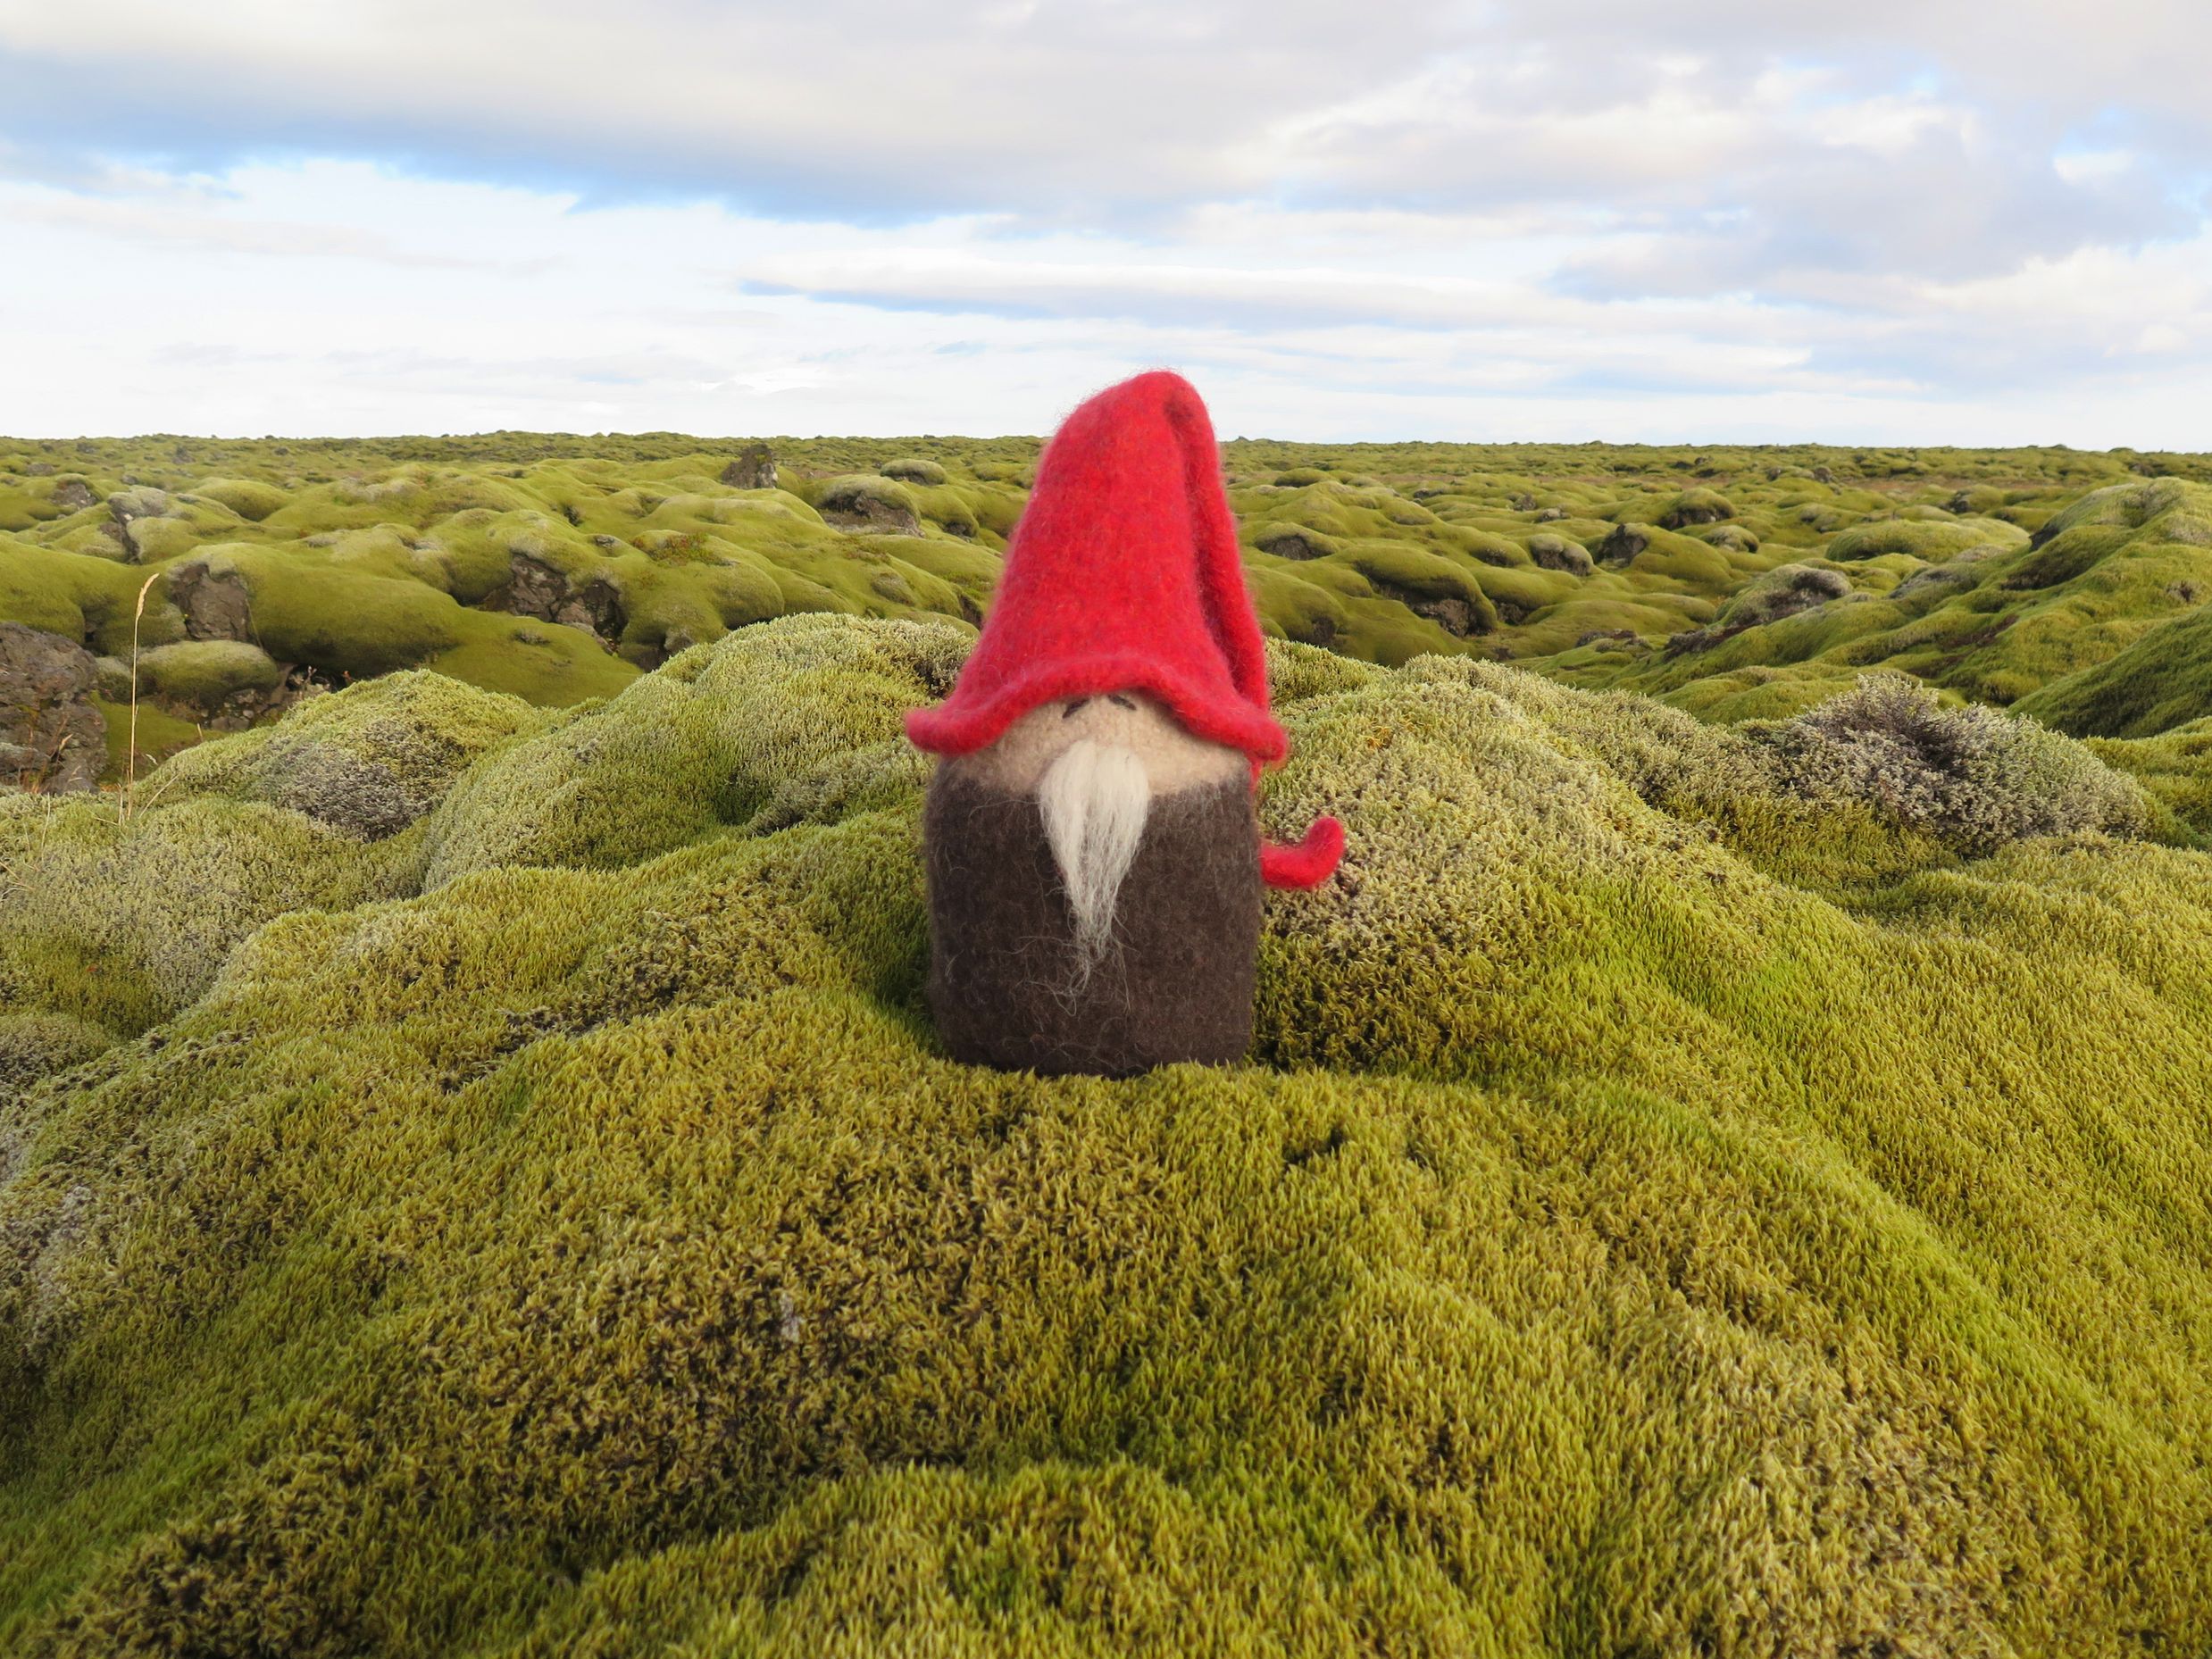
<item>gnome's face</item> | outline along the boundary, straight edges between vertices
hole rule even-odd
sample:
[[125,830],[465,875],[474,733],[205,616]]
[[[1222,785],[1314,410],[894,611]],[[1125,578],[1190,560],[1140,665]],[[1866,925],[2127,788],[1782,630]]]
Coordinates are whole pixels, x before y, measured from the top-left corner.
[[1248,760],[1236,750],[1192,737],[1156,701],[1129,691],[1047,703],[1030,711],[986,748],[947,760],[931,788],[927,830],[933,918],[932,996],[941,1032],[961,1057],[1048,1071],[1128,1072],[1174,1060],[1236,1059],[1248,1046],[1259,882]]
[[1073,922],[1077,979],[1086,977],[1110,947],[1120,888],[1141,842],[1154,800],[1243,778],[1248,768],[1238,752],[1190,736],[1156,703],[1139,693],[1114,693],[1044,704],[1014,723],[996,745],[951,763],[986,788],[1011,796],[1034,796]]

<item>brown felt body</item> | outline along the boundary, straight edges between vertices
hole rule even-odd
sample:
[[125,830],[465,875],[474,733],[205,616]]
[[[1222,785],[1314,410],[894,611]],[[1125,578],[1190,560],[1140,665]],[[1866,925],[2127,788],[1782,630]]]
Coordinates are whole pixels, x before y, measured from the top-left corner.
[[924,823],[931,913],[930,998],[941,1039],[956,1059],[1011,1070],[1123,1076],[1173,1062],[1227,1063],[1243,1057],[1252,1040],[1254,980],[1261,902],[1257,829],[1249,786],[1242,777],[1156,798],[1137,855],[1121,888],[1110,947],[1078,989],[1073,921],[1034,796],[992,789],[956,767],[940,767],[930,788]]

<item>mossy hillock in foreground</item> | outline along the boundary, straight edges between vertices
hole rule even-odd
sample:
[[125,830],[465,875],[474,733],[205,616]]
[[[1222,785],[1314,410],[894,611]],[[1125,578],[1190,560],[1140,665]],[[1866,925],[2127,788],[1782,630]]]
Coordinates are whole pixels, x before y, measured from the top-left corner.
[[[0,1646],[29,1655],[1157,1653],[2122,1655],[2212,1645],[2212,860],[2155,841],[2151,803],[2058,738],[2021,750],[1908,700],[1849,720],[1745,733],[1463,656],[1384,669],[1281,645],[1272,667],[1296,754],[1262,802],[1271,826],[1341,813],[1352,847],[1335,883],[1268,911],[1256,1052],[1241,1067],[1047,1082],[950,1064],[922,1013],[921,764],[898,741],[898,713],[941,693],[966,646],[958,624],[801,616],[688,651],[605,704],[553,713],[422,674],[351,688],[156,771],[126,826],[109,800],[0,799]],[[2075,833],[1982,846],[1984,797],[2057,776],[2081,808]],[[1881,791],[1963,744],[1972,763],[1916,819]],[[2149,779],[2201,764],[2166,738]]]

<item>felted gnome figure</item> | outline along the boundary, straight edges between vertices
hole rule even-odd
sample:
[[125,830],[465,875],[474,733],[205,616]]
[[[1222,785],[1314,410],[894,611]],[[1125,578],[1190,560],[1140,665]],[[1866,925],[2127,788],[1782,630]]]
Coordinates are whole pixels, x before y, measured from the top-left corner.
[[1154,371],[1098,394],[1073,413],[1047,447],[982,633],[950,696],[906,718],[911,740],[939,756],[923,821],[931,917],[931,1001],[941,1038],[956,1058],[1009,1069],[1124,1075],[1176,1061],[1232,1062],[1249,1048],[1262,884],[1309,888],[1328,878],[1342,853],[1342,827],[1323,818],[1295,847],[1262,843],[1254,804],[1260,768],[1284,756],[1288,739],[1270,712],[1261,635],[1241,566],[1210,421],[1198,394],[1180,375]]

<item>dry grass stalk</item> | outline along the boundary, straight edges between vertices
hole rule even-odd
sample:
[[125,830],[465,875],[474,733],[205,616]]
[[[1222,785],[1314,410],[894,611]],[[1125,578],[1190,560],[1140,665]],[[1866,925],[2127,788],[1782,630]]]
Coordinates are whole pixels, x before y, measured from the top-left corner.
[[146,596],[161,572],[157,571],[149,574],[138,591],[134,613],[131,653],[131,680],[126,764],[126,777],[120,813],[122,821],[127,822],[130,813],[135,784],[135,768],[138,751],[137,736],[138,725],[139,637]]

